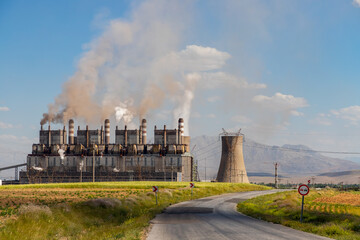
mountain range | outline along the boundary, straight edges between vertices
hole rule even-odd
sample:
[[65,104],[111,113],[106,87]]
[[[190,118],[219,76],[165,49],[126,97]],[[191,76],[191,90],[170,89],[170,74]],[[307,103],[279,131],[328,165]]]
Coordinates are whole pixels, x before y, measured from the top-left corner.
[[[323,173],[346,171],[360,169],[360,164],[349,160],[325,156],[304,145],[291,145],[287,144],[282,146],[271,146],[258,143],[249,139],[245,139],[243,146],[244,159],[247,172],[249,176],[270,176],[274,174],[274,163],[278,162],[278,174],[284,176],[307,176],[312,175],[316,176]],[[191,139],[191,149],[195,159],[198,164],[198,168],[200,179],[209,179],[215,179],[217,174],[221,156],[221,139],[217,136],[201,136]]]

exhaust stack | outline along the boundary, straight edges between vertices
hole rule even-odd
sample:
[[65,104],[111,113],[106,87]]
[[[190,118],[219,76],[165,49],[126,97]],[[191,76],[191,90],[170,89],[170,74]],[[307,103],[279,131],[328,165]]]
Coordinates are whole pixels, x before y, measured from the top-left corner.
[[105,145],[111,144],[110,143],[110,123],[109,119],[106,119],[105,122]]
[[147,124],[146,119],[142,119],[142,123],[141,127],[142,133],[141,132],[142,136],[142,144],[144,144],[144,145],[146,144],[147,132],[147,131],[146,127],[147,129]]
[[69,121],[69,144],[72,145],[74,144],[74,121],[75,120],[71,119]]
[[178,144],[183,144],[184,128],[184,122],[183,118],[179,118],[178,123],[178,132],[179,130],[178,139]]

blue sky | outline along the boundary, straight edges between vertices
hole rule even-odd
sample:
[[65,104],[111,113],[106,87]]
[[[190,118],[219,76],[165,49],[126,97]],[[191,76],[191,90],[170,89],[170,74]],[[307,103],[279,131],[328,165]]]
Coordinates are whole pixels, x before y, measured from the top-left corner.
[[[303,144],[318,150],[341,151],[360,151],[358,143],[360,139],[360,97],[360,2],[351,0],[334,1],[118,1],[14,1],[2,0],[0,4],[0,155],[2,162],[24,162],[26,153],[30,152],[32,143],[37,141],[40,120],[56,97],[65,92],[63,85],[71,80],[78,83],[86,79],[93,81],[96,90],[91,96],[102,115],[104,102],[110,102],[129,109],[134,118],[126,124],[138,127],[138,115],[144,103],[154,103],[143,115],[148,119],[149,133],[155,124],[173,126],[175,116],[186,115],[191,136],[220,134],[222,128],[233,130],[241,128],[247,137],[266,144]],[[161,95],[161,91],[153,93],[149,86],[158,86],[164,91],[168,90],[166,80],[170,75],[169,85],[176,86],[177,92]],[[103,58],[104,62],[96,63],[96,77],[86,75],[90,65]],[[79,125],[84,125],[88,118],[86,114],[75,117]],[[109,115],[115,129],[115,111],[109,111]],[[189,93],[189,102],[185,103],[180,99]],[[100,123],[95,120],[89,125],[99,128]],[[77,92],[81,94],[91,90],[84,88]],[[119,121],[118,126],[125,125],[124,118]],[[71,105],[75,100],[65,100]]]

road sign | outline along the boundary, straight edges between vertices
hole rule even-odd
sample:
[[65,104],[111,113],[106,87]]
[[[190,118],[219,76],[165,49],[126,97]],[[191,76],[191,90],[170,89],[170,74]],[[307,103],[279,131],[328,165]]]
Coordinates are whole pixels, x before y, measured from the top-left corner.
[[310,182],[312,181],[308,180],[308,184],[312,183]]
[[298,189],[299,194],[303,196],[307,195],[309,192],[309,187],[307,185],[303,184],[304,185],[300,185]]
[[158,187],[157,186],[153,186],[153,188],[152,186],[153,192],[158,192]]
[[303,220],[303,216],[304,200],[304,196],[308,194],[309,192],[309,187],[307,185],[303,184],[299,186],[298,191],[301,196],[302,194],[302,199],[301,212],[300,221],[302,224]]
[[190,188],[194,188],[194,183],[190,183]]

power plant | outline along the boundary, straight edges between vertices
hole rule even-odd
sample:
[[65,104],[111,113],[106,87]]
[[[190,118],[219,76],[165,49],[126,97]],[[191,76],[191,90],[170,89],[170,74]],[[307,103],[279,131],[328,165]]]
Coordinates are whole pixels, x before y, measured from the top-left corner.
[[178,129],[167,129],[165,124],[163,129],[154,128],[154,144],[147,144],[147,124],[146,119],[142,119],[139,129],[120,129],[116,125],[115,136],[115,143],[110,143],[110,122],[107,118],[100,130],[89,130],[88,126],[84,129],[78,128],[76,137],[73,119],[69,119],[68,138],[66,129],[52,130],[49,123],[48,129],[44,130],[42,124],[39,136],[39,143],[32,145],[32,153],[27,156],[27,170],[20,172],[20,183],[74,182],[84,181],[133,181],[138,180],[161,181],[193,181],[193,158],[190,152],[190,136],[184,136],[184,121],[181,117],[178,121]]
[[244,135],[240,133],[240,129],[237,133],[232,133],[226,132],[223,128],[223,133],[221,134],[222,148],[221,160],[217,176],[217,181],[220,182],[243,183],[249,183],[247,173],[245,167],[243,155],[243,147]]

